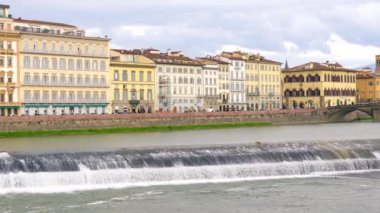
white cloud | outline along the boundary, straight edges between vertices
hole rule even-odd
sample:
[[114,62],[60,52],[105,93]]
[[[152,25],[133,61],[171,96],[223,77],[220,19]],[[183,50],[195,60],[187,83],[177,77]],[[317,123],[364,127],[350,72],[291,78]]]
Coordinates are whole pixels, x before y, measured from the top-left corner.
[[294,66],[312,61],[320,62],[329,61],[339,62],[347,67],[352,68],[374,63],[375,59],[375,55],[380,54],[380,48],[378,47],[367,45],[363,45],[349,42],[337,34],[331,34],[328,40],[323,44],[327,46],[327,51],[323,51],[316,49],[303,49],[293,42],[287,41],[283,43],[285,50],[283,51],[271,51],[260,49],[253,49],[244,47],[237,45],[223,45],[216,53],[223,51],[231,51],[240,50],[251,53],[259,53],[267,58],[273,59],[282,62],[289,58],[290,63]]

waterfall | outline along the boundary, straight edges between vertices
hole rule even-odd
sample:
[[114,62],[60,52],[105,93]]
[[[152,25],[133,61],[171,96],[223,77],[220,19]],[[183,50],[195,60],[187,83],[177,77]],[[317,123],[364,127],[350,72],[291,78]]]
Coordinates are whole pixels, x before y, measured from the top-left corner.
[[380,169],[379,153],[371,149],[354,146],[339,146],[335,144],[290,144],[278,144],[247,146],[231,146],[187,148],[165,148],[134,150],[121,150],[110,152],[58,153],[48,154],[0,153],[0,193],[45,192],[57,192],[75,190],[83,190],[164,184],[183,184],[209,182],[249,180],[261,179],[316,176],[320,175],[355,172],[361,172]]

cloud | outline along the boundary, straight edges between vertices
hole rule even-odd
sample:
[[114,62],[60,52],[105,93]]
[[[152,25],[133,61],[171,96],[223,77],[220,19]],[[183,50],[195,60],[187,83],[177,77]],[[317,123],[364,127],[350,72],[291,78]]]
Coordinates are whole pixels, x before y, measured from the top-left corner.
[[364,65],[374,63],[374,54],[380,54],[380,32],[378,28],[380,17],[380,2],[376,0],[329,0],[328,4],[319,0],[230,0],[144,0],[134,1],[112,0],[103,1],[83,0],[68,0],[62,1],[40,0],[4,0],[4,4],[11,4],[11,13],[16,17],[64,22],[87,28],[87,35],[96,36],[108,35],[111,39],[111,45],[123,48],[140,48],[153,47],[164,50],[169,49],[182,50],[193,57],[215,52],[222,49],[245,48],[256,52],[260,51],[267,56],[283,62],[287,58],[294,64],[302,63],[313,60],[338,60],[348,66]]
[[270,51],[263,49],[252,49],[236,45],[224,45],[214,53],[218,53],[222,51],[231,51],[240,50],[251,53],[259,53],[264,56],[275,59],[283,63],[287,58],[293,67],[294,66],[312,61],[320,62],[329,61],[339,62],[346,66],[346,67],[353,68],[368,64],[369,61],[375,62],[375,55],[380,53],[380,47],[368,45],[363,45],[349,42],[339,35],[333,33],[328,37],[330,38],[323,43],[327,46],[327,51],[323,51],[316,49],[306,49],[300,48],[297,44],[288,41],[284,43],[284,51]]

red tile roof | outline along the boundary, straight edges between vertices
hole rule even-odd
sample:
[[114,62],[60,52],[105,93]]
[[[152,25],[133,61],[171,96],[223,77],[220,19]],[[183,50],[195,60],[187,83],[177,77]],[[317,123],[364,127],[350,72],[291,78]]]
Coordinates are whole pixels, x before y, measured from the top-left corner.
[[154,53],[144,52],[143,55],[149,58],[158,64],[172,64],[181,65],[198,66],[202,66],[202,64],[188,57],[184,56],[170,56],[165,53],[153,54]]
[[17,19],[13,19],[14,22],[25,23],[32,24],[49,25],[64,27],[76,28],[77,27],[73,25],[63,24],[65,23],[52,22],[36,20],[30,20],[18,18]]
[[324,63],[311,62],[304,64],[287,69],[288,70],[283,69],[284,72],[288,72],[307,71],[341,71],[358,72],[355,70],[345,68],[341,65],[338,63],[333,64],[331,63]]

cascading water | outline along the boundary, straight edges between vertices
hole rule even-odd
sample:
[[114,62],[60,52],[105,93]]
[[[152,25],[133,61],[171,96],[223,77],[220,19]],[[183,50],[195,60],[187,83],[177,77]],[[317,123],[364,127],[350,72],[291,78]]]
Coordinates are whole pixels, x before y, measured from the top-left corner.
[[246,146],[208,147],[196,148],[176,148],[133,150],[123,150],[111,152],[89,153],[68,153],[44,154],[0,153],[0,193],[21,192],[56,192],[78,190],[160,184],[181,184],[205,182],[230,181],[289,177],[301,177],[340,173],[356,172],[380,169],[379,153],[367,147],[349,146],[342,146],[335,144],[296,144],[273,144],[269,145],[261,144]]

